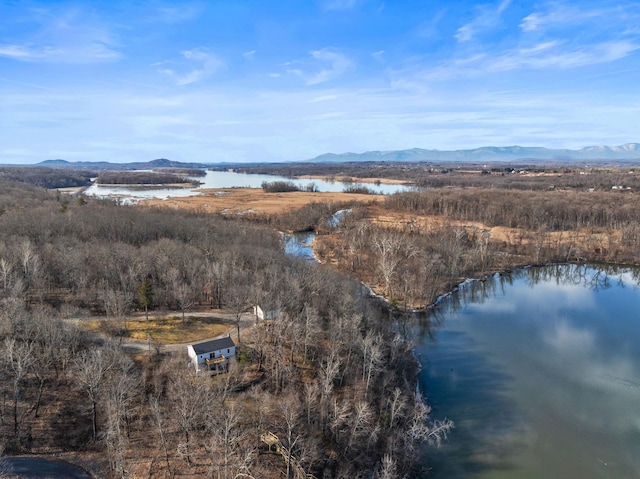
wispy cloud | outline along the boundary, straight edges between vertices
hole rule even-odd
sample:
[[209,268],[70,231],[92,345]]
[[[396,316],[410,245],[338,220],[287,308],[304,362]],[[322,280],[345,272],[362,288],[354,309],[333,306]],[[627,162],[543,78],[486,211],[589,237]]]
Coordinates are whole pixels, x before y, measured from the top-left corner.
[[634,52],[640,50],[640,43],[624,40],[602,42],[590,45],[568,45],[562,40],[553,40],[526,47],[516,48],[492,54],[483,53],[446,62],[435,67],[423,70],[418,74],[419,78],[429,81],[441,81],[456,78],[485,76],[494,73],[521,70],[566,70],[574,68],[613,62],[629,56]]
[[0,56],[26,62],[70,63],[95,63],[113,61],[121,58],[121,54],[107,45],[94,42],[94,43],[82,45],[55,46],[49,45],[44,46],[11,44],[0,45]]
[[494,71],[503,71],[523,68],[542,69],[552,68],[567,69],[616,61],[621,59],[640,49],[640,45],[629,41],[611,41],[582,47],[564,48],[561,42],[554,41],[541,44],[535,47],[509,52],[497,58],[489,60],[485,67]]
[[92,63],[113,61],[122,57],[118,45],[111,30],[90,14],[78,8],[63,10],[53,10],[42,8],[31,10],[30,24],[36,27],[20,31],[20,40],[0,45],[0,56],[24,62],[74,63]]
[[208,78],[223,66],[223,61],[214,54],[201,49],[184,50],[180,53],[188,66],[195,64],[199,67],[192,68],[185,72],[177,72],[174,66],[173,68],[164,67],[164,65],[178,63],[183,62],[163,62],[157,65],[162,67],[157,71],[174,79],[177,86],[183,86],[199,82]]
[[384,56],[385,52],[384,50],[380,50],[371,54],[372,57],[376,60],[380,62],[384,62]]
[[607,8],[601,6],[597,8],[580,7],[576,5],[569,5],[559,2],[552,2],[546,4],[541,8],[523,18],[519,26],[525,32],[541,32],[551,28],[569,25],[577,25],[594,22],[602,24],[608,24],[612,21],[615,22],[620,15],[626,16],[627,12],[618,5]]
[[204,5],[199,3],[194,3],[190,4],[182,4],[179,6],[174,6],[166,5],[158,7],[155,13],[149,17],[149,21],[154,22],[158,22],[170,24],[180,23],[192,20],[198,17],[204,9]]
[[38,90],[42,90],[50,92],[54,92],[55,90],[54,89],[30,82],[18,81],[12,80],[4,77],[0,77],[0,81],[5,82],[16,85],[25,86],[29,88],[33,88]]
[[477,35],[486,31],[495,29],[501,22],[501,15],[508,7],[512,0],[501,0],[499,4],[487,6],[477,6],[478,13],[472,20],[459,28],[456,33],[455,38],[460,42],[469,42]]
[[319,71],[306,78],[306,84],[310,85],[314,85],[326,82],[336,78],[344,73],[352,66],[352,62],[345,56],[325,48],[323,49],[310,52],[311,56],[321,64],[325,65],[325,68],[323,68]]

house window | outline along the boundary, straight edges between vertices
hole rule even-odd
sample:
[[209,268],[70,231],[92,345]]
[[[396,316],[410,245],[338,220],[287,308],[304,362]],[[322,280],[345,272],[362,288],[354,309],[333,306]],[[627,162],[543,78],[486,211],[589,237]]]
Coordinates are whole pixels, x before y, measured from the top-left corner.
[[230,353],[230,349],[227,349],[227,353],[229,354]]

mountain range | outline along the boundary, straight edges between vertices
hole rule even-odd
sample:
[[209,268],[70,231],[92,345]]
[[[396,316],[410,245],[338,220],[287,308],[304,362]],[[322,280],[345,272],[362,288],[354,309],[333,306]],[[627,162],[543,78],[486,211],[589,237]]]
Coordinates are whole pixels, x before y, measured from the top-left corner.
[[144,162],[120,163],[83,161],[71,162],[60,159],[43,161],[32,166],[78,170],[149,170],[161,168],[186,168],[205,169],[211,166],[210,164],[196,163],[187,163],[165,159],[160,159]]
[[604,160],[640,160],[640,143],[629,143],[618,146],[591,146],[576,150],[566,149],[550,149],[542,147],[524,147],[518,146],[496,147],[484,147],[473,149],[455,150],[449,151],[445,150],[425,149],[416,148],[403,150],[377,151],[370,151],[362,153],[345,153],[339,154],[327,153],[308,160],[309,162],[320,163],[371,162],[496,162],[520,160],[538,160],[581,161]]
[[[618,146],[592,146],[574,150],[570,149],[552,149],[541,147],[524,147],[518,146],[496,147],[491,146],[472,149],[450,150],[425,149],[415,148],[402,150],[370,151],[359,153],[348,152],[339,154],[329,153],[323,154],[305,161],[312,163],[384,162],[462,162],[466,163],[489,162],[500,162],[524,160],[532,160],[553,162],[618,161],[640,161],[640,143],[629,143]],[[221,164],[203,163],[187,163],[165,159],[160,159],[144,162],[120,163],[83,161],[73,162],[58,159],[44,161],[32,166],[81,170],[137,170],[167,168],[192,168],[205,169],[212,166],[221,166]],[[232,163],[224,163],[231,167],[239,165]]]

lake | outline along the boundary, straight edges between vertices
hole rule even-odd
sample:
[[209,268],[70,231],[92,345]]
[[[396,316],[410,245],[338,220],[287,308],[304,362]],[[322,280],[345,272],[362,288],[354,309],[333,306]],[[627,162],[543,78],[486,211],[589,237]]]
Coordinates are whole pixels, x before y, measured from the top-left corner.
[[[193,178],[203,184],[196,187],[174,187],[142,186],[122,185],[124,186],[94,184],[85,190],[86,195],[104,198],[118,198],[126,202],[149,198],[160,198],[193,196],[199,194],[203,189],[212,188],[261,188],[262,182],[289,181],[304,190],[311,182],[316,186],[317,190],[323,192],[341,192],[349,185],[339,181],[333,182],[320,179],[291,179],[283,176],[254,174],[246,174],[228,171],[213,171],[207,170],[206,176]],[[410,185],[363,183],[357,183],[358,186],[365,186],[377,194],[390,194],[411,189]]]
[[640,476],[640,293],[637,283],[640,270],[617,268],[600,269],[586,266],[560,265],[541,268],[529,268],[507,275],[495,276],[483,282],[466,283],[459,291],[440,302],[433,316],[415,329],[418,355],[423,367],[420,376],[420,385],[436,419],[447,417],[456,425],[444,446],[427,452],[434,479],[632,478]]

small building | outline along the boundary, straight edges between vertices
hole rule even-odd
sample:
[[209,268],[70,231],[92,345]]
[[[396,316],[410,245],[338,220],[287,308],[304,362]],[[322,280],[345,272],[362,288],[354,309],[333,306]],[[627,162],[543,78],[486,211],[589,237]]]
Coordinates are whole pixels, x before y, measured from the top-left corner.
[[278,319],[281,314],[281,309],[274,306],[265,306],[263,307],[259,305],[255,305],[253,308],[253,313],[257,320],[271,320]]
[[230,359],[236,355],[236,346],[230,336],[194,344],[188,346],[188,355],[196,370],[223,371],[227,370]]

